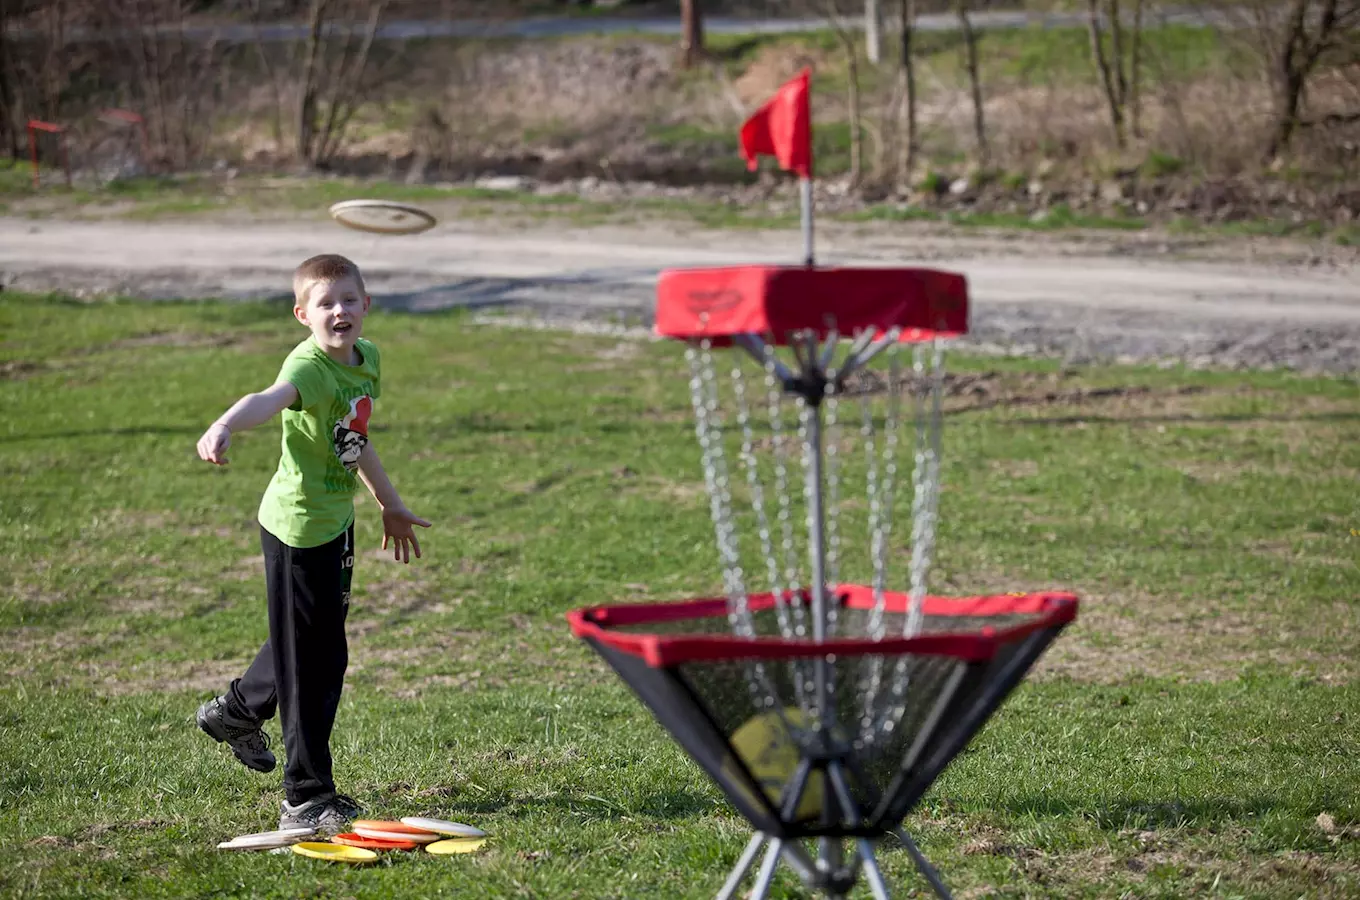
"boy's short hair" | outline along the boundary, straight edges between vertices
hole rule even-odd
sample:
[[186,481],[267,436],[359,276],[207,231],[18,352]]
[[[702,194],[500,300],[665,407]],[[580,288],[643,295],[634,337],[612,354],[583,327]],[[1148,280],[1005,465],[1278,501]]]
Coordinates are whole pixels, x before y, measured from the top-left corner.
[[305,304],[311,286],[318,283],[331,283],[347,278],[353,278],[361,294],[368,294],[358,266],[346,257],[336,254],[321,254],[307,259],[296,268],[293,278],[293,287],[296,303],[300,305]]

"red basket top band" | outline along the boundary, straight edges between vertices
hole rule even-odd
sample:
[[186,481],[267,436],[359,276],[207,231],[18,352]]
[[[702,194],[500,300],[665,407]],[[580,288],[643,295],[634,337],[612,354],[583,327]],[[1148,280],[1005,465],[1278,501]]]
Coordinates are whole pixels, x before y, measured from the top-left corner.
[[[721,597],[660,604],[627,604],[580,609],[567,614],[575,636],[597,640],[615,649],[641,658],[650,667],[666,667],[688,662],[752,659],[793,659],[829,655],[898,654],[946,655],[967,660],[989,660],[1000,646],[1020,639],[1034,631],[1074,620],[1078,603],[1075,595],[1058,591],[954,598],[927,596],[922,607],[927,617],[987,617],[1009,615],[1033,616],[1028,621],[1006,628],[985,627],[974,633],[937,633],[908,638],[837,638],[819,643],[773,637],[744,638],[731,635],[660,635],[612,630],[621,627],[727,615],[728,601]],[[873,590],[858,585],[841,585],[836,589],[850,609],[867,609],[873,606]],[[907,594],[885,593],[885,610],[891,613],[905,613],[908,607]],[[770,608],[775,602],[772,594],[751,595],[747,600],[753,612]]]
[[716,346],[727,346],[735,335],[754,334],[783,345],[792,331],[811,330],[824,339],[833,327],[843,336],[868,327],[880,335],[895,327],[902,329],[901,342],[960,336],[968,331],[968,290],[965,276],[939,270],[916,268],[837,268],[752,266],[664,270],[658,280],[655,331],[660,336],[683,339],[709,338]]

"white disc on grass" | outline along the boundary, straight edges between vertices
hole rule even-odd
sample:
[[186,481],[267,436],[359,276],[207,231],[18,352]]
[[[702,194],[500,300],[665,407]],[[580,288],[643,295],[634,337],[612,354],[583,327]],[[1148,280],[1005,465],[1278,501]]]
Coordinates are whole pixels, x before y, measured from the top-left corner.
[[407,235],[421,233],[435,226],[437,220],[433,215],[422,209],[411,205],[382,200],[356,199],[336,203],[329,208],[330,215],[341,224],[353,229],[371,233],[397,235]]
[[218,849],[231,850],[266,850],[290,846],[316,834],[316,828],[292,828],[280,830],[243,835],[218,844]]
[[466,824],[432,818],[418,817],[402,817],[401,822],[409,826],[427,831],[450,836],[469,838],[479,838],[487,836],[486,832]]

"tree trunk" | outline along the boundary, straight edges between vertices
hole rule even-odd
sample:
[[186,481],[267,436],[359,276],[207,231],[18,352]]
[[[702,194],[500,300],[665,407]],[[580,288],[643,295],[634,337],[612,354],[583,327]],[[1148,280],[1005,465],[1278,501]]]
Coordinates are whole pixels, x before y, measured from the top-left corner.
[[1275,113],[1271,133],[1264,158],[1265,162],[1270,163],[1277,159],[1289,145],[1299,124],[1301,100],[1305,79],[1304,75],[1297,67],[1289,67],[1277,74],[1277,84],[1275,90]]
[[320,136],[317,160],[326,164],[338,150],[349,122],[360,104],[363,95],[361,85],[373,42],[375,38],[387,0],[372,0],[369,11],[369,17],[360,47],[348,66],[341,70],[334,84],[328,106],[328,114],[324,128]]
[[296,153],[300,162],[310,165],[314,160],[314,137],[316,122],[317,67],[326,8],[328,0],[311,0],[308,21],[308,35],[305,46],[296,114]]
[[1119,0],[1108,0],[1112,65],[1115,87],[1115,95],[1121,111],[1121,116],[1125,115],[1127,109],[1128,83],[1125,72],[1125,56],[1123,44],[1123,24]]
[[987,143],[983,100],[980,79],[977,42],[975,33],[972,27],[970,13],[970,0],[957,0],[956,8],[965,47],[966,61],[970,84],[974,117],[974,126],[976,145],[980,164],[986,166],[989,161],[989,152]]
[[859,77],[857,53],[853,41],[846,41],[848,71],[848,111],[850,139],[850,164],[849,183],[851,187],[859,186],[862,176],[863,150]]
[[681,5],[682,25],[681,60],[683,68],[689,68],[701,61],[705,55],[701,0],[682,0]]
[[876,66],[881,62],[882,50],[882,29],[883,25],[882,8],[880,0],[865,0],[865,47],[866,57],[870,63]]
[[15,93],[12,87],[14,80],[11,75],[10,48],[8,36],[9,12],[9,0],[0,0],[0,141],[12,158],[19,158],[21,151]]
[[1099,0],[1088,0],[1088,25],[1092,55],[1099,74],[1106,99],[1116,143],[1119,148],[1123,149],[1125,145],[1122,104],[1116,88],[1109,60],[1106,56],[1098,4]]
[[1141,112],[1142,48],[1144,0],[1135,0],[1133,28],[1131,39],[1131,51],[1128,104],[1133,136],[1140,139],[1143,137]]
[[900,18],[900,46],[901,50],[900,71],[904,100],[902,108],[902,137],[899,153],[898,175],[899,187],[904,190],[909,189],[911,177],[916,165],[918,151],[917,114],[917,88],[913,56],[913,42],[916,14],[916,0],[899,0]]
[[1308,79],[1322,52],[1333,38],[1338,26],[1337,0],[1323,0],[1315,33],[1309,33],[1308,25],[1309,0],[1294,0],[1275,53],[1272,77],[1274,88],[1274,118],[1264,160],[1272,163],[1286,150],[1299,127],[1303,95]]

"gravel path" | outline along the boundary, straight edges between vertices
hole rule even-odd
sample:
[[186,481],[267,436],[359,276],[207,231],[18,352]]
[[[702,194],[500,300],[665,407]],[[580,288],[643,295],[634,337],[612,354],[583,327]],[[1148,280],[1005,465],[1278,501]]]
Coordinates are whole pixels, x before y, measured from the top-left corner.
[[[416,312],[458,306],[562,322],[649,321],[656,273],[665,267],[798,262],[798,235],[651,229],[577,229],[540,223],[528,228],[454,222],[420,236],[377,238],[345,231],[326,221],[251,223],[208,221],[137,223],[0,218],[0,279],[12,290],[131,294],[152,298],[193,297],[257,298],[286,295],[291,268],[308,255],[330,251],[348,254],[363,266],[376,303]],[[1241,261],[1178,262],[1169,253],[1060,239],[869,236],[832,228],[818,234],[819,262],[830,264],[929,265],[967,274],[973,295],[972,332],[966,344],[991,352],[1055,355],[1073,360],[1185,361],[1195,365],[1290,368],[1305,371],[1360,372],[1360,273],[1353,264],[1310,265]]]

